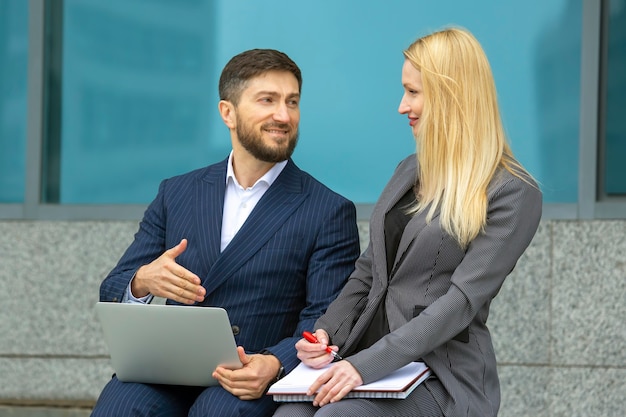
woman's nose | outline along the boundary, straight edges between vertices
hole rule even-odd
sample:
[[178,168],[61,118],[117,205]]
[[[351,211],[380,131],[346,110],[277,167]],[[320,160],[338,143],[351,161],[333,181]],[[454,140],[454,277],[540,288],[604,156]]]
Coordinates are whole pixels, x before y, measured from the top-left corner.
[[398,111],[401,114],[405,114],[410,112],[410,107],[405,101],[403,96],[399,104]]

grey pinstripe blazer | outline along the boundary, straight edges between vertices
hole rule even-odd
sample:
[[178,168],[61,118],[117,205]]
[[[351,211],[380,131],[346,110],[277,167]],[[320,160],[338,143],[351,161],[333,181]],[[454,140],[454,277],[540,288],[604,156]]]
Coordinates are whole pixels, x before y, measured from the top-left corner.
[[[422,358],[434,372],[448,393],[437,399],[446,416],[495,416],[501,403],[495,356],[489,331],[486,325],[491,301],[534,236],[541,216],[542,196],[538,189],[503,170],[498,171],[488,190],[488,211],[485,232],[473,240],[465,252],[441,227],[437,216],[427,225],[424,213],[413,217],[404,230],[390,277],[387,273],[384,227],[384,216],[415,182],[417,169],[415,154],[401,162],[379,198],[371,216],[369,246],[357,261],[356,268],[340,295],[316,323],[315,328],[328,330],[332,343],[340,346],[340,353],[361,373],[364,383],[369,383],[412,361]],[[355,353],[354,348],[370,322],[383,296],[391,332],[369,348]]]

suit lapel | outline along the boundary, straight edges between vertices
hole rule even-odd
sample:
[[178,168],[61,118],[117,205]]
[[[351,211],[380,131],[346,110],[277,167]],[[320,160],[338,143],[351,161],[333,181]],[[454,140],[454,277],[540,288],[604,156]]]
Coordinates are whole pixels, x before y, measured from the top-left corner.
[[229,244],[217,259],[203,283],[207,291],[207,295],[213,291],[250,259],[277,231],[305,199],[307,195],[302,189],[301,172],[290,159],[288,163],[272,185],[262,197],[240,229]]
[[[427,225],[426,219],[428,211],[428,207],[426,209],[413,217],[406,226],[399,243],[397,252],[394,264],[394,268],[403,260],[404,256],[410,245],[424,229]],[[439,215],[439,211],[438,208],[430,221],[434,221]]]
[[196,191],[196,205],[197,211],[195,215],[197,224],[198,238],[200,243],[201,251],[205,256],[200,256],[204,271],[209,271],[220,255],[222,219],[222,215],[224,204],[225,186],[227,166],[227,159],[218,165],[211,166],[205,176],[202,178]]
[[[384,227],[385,216],[404,195],[407,191],[413,187],[417,178],[417,167],[415,155],[412,155],[403,167],[399,168],[395,175],[391,178],[388,185],[381,195],[372,215],[372,230],[373,256],[376,260],[373,265],[377,265],[376,272],[381,279],[385,284],[388,282],[386,250]],[[427,209],[412,217],[407,225],[401,237],[393,267],[395,268],[403,258],[410,245],[426,226]],[[433,216],[433,220],[439,216],[439,210],[437,210]]]
[[[427,225],[427,217],[430,205],[419,213],[413,216],[407,224],[402,234],[398,247],[393,267],[396,268],[399,263],[401,263],[405,255],[411,244],[424,229]],[[434,213],[431,222],[436,220],[440,214],[439,208],[437,208]]]
[[[385,285],[385,287],[388,280],[385,235],[384,227],[386,215],[414,184],[416,179],[416,171],[415,162],[411,163],[407,163],[405,167],[401,168],[393,175],[388,184],[383,191],[373,211],[371,225],[372,251],[372,255],[375,260],[373,263],[376,267],[376,272]],[[415,155],[411,156],[415,161]]]

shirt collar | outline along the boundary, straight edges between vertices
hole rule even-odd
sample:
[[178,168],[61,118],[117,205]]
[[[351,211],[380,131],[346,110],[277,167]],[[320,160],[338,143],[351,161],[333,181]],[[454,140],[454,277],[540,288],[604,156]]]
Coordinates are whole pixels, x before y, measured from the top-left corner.
[[[280,174],[287,164],[289,162],[286,160],[277,163],[266,173],[260,178],[259,178],[251,188],[255,187],[261,182],[266,183],[268,187],[271,186],[276,179]],[[231,179],[237,186],[241,187],[236,178],[234,174],[233,166],[232,165],[233,151],[231,151],[228,159],[226,181],[227,186]]]

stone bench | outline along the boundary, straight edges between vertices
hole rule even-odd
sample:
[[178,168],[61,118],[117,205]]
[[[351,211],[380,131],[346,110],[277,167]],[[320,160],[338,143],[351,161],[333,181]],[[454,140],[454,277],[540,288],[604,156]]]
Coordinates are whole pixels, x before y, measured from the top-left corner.
[[[622,320],[626,315],[626,221],[542,221],[537,235],[494,301],[489,324],[493,333],[502,387],[501,416],[626,416],[626,330]],[[0,416],[73,417],[86,416],[113,372],[93,307],[97,301],[100,283],[130,243],[138,225],[131,221],[56,222],[50,221],[0,221],[0,332]],[[360,222],[362,242],[367,241],[367,222]]]

